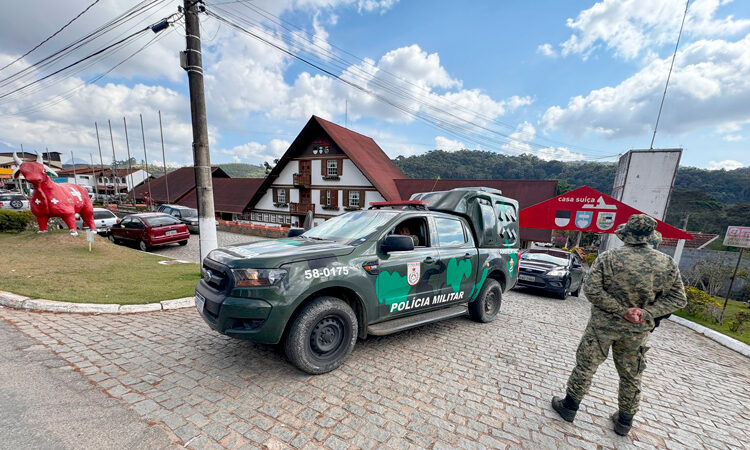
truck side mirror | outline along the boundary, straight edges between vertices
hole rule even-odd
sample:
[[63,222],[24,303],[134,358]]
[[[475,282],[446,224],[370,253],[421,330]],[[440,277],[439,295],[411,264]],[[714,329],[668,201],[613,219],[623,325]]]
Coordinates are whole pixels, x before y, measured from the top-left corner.
[[293,238],[291,237],[296,237],[301,235],[306,231],[302,228],[290,228],[288,232],[288,237]]
[[414,250],[414,242],[410,236],[398,235],[388,235],[384,240],[381,245],[381,251],[384,253],[388,253],[396,251],[409,251]]

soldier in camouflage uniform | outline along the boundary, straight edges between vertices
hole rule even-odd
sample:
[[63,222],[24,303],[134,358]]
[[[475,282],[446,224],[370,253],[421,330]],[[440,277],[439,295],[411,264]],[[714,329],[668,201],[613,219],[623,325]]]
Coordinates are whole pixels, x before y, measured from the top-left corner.
[[614,361],[619,377],[619,412],[612,416],[615,432],[624,436],[630,431],[633,417],[638,410],[641,391],[641,377],[646,364],[647,340],[659,319],[686,305],[686,297],[678,266],[672,258],[649,247],[660,240],[660,235],[655,230],[657,222],[647,215],[632,215],[626,224],[619,225],[615,233],[626,245],[603,253],[595,261],[585,281],[584,291],[591,304],[591,316],[576,353],[576,365],[568,379],[566,398],[553,397],[552,406],[565,420],[572,422],[582,400],[588,391],[597,367],[606,359],[611,346]]

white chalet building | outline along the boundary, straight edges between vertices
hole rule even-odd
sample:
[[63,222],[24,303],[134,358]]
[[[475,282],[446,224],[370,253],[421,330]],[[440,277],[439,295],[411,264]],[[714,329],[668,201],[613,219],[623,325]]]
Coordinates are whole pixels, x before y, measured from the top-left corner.
[[252,222],[261,224],[301,226],[308,211],[314,212],[314,226],[329,218],[351,210],[366,209],[371,202],[401,200],[395,180],[407,178],[393,163],[373,139],[313,115],[306,125],[258,189],[248,205],[246,212]]

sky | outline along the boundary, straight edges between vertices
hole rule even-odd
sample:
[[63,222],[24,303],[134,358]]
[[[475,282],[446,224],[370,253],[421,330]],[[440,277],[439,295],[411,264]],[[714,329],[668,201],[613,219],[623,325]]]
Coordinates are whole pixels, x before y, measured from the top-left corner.
[[[372,137],[390,157],[417,155],[432,150],[478,149],[512,155],[531,153],[545,160],[614,161],[627,150],[649,148],[686,1],[680,0],[533,1],[361,0],[205,0],[208,13],[201,16],[207,109],[212,163],[240,162],[257,164],[280,157],[313,114]],[[192,164],[190,110],[186,72],[180,68],[179,51],[185,48],[184,23],[177,11],[179,1],[69,0],[39,0],[17,4],[0,17],[0,68],[0,98],[0,150],[59,151],[67,161],[72,150],[77,160],[99,162],[99,145],[105,165],[112,160],[112,143],[118,160],[127,158],[123,118],[127,120],[130,153],[141,161],[145,142],[149,162],[162,161],[158,111],[162,114],[167,164],[176,166]],[[684,148],[681,165],[730,170],[750,165],[750,1],[692,0],[689,7],[654,144],[654,148]],[[136,5],[139,13],[71,54],[40,67],[36,64]],[[173,25],[156,35],[149,29],[118,47],[50,77],[53,72],[167,16]],[[18,59],[93,3],[91,7],[64,30],[24,57]],[[100,127],[98,146],[94,123]],[[46,76],[50,78],[17,90]],[[248,34],[260,36],[275,47]]]

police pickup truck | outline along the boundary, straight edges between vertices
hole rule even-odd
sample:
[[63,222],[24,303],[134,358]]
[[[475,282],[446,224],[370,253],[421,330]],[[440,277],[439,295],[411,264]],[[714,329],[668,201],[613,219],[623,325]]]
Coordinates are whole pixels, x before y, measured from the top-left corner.
[[460,188],[448,191],[415,194],[410,201],[372,203],[369,209],[345,213],[307,231],[291,229],[288,238],[220,248],[209,253],[203,262],[201,279],[196,288],[196,308],[210,328],[231,337],[269,344],[282,343],[288,359],[301,370],[311,374],[321,374],[335,369],[349,356],[358,338],[390,334],[429,323],[468,314],[476,322],[491,322],[501,307],[502,293],[516,285],[519,245],[518,203],[489,188]]

